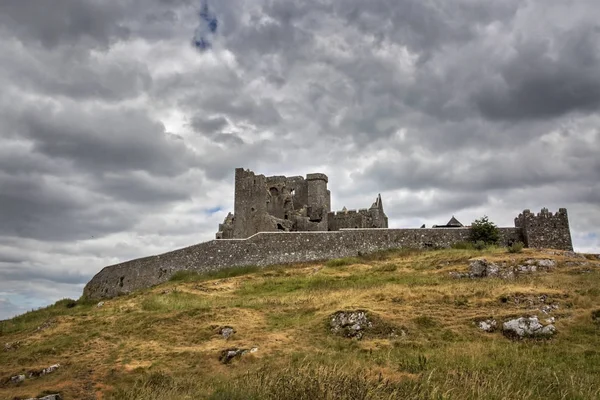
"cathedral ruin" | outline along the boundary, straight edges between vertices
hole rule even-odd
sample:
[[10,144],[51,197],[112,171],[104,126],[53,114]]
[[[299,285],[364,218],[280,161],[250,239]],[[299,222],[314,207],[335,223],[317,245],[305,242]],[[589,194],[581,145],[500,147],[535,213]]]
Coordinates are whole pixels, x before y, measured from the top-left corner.
[[388,219],[384,212],[380,194],[369,209],[351,210],[344,209],[337,212],[331,212],[331,194],[327,187],[329,178],[323,173],[307,174],[306,178],[299,176],[290,177],[258,175],[251,171],[238,167],[235,171],[235,188],[234,213],[229,213],[216,233],[216,239],[240,239],[249,237],[259,232],[337,231],[344,228],[388,228]]

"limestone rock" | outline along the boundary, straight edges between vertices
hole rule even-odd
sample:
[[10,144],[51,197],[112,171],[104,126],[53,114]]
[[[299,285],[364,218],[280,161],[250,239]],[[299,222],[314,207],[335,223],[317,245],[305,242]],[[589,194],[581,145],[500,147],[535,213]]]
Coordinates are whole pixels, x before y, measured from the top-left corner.
[[21,346],[21,341],[14,341],[16,342],[11,342],[5,343],[4,347],[5,351],[13,351],[17,349]]
[[219,361],[224,364],[229,364],[235,357],[240,357],[245,354],[250,353],[254,353],[258,351],[258,347],[253,347],[250,349],[231,348],[221,351]]
[[372,323],[368,317],[366,311],[362,310],[357,310],[355,311],[339,311],[333,314],[330,318],[330,328],[333,333],[340,334],[346,337],[361,339],[366,329],[372,327]]
[[228,339],[230,337],[236,332],[235,329],[229,326],[224,326],[219,329],[219,333],[224,339]]
[[26,378],[27,377],[23,374],[19,374],[21,375],[17,375],[10,378],[10,382],[13,383],[17,384],[23,382]]
[[100,308],[105,305],[104,301],[100,301],[97,305],[97,308]]
[[496,330],[497,326],[497,321],[493,319],[486,319],[488,320],[481,321],[478,323],[478,327],[482,330],[486,332],[493,332]]
[[45,321],[43,324],[37,327],[36,331],[43,331],[51,327],[56,324],[57,321],[55,319],[52,319]]
[[52,373],[58,369],[60,368],[60,364],[54,364],[44,369],[32,371],[29,372],[29,376],[30,378],[43,376]]
[[537,316],[533,316],[531,317],[523,317],[507,321],[503,323],[502,331],[505,336],[516,339],[520,339],[529,337],[532,338],[546,338],[556,334],[556,328],[551,324],[545,326],[540,323]]
[[25,400],[62,400],[62,397],[59,395],[61,394],[50,394],[52,395],[48,395],[38,398],[31,398]]

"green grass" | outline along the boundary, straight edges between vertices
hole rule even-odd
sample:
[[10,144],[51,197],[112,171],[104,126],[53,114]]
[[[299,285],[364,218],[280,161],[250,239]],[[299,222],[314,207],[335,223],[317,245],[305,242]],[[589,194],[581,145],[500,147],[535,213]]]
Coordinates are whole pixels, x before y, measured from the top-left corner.
[[254,273],[258,271],[260,267],[254,266],[243,266],[239,267],[235,267],[227,268],[215,271],[205,272],[200,272],[187,270],[177,271],[170,277],[169,281],[174,282],[197,282],[218,279],[225,279]]
[[[533,274],[506,281],[499,279],[451,279],[448,271],[467,269],[470,257],[483,257],[500,262],[518,262],[529,257],[551,257],[528,249],[518,254],[509,254],[506,249],[491,248],[481,251],[468,248],[441,250],[392,250],[371,255],[319,263],[264,268],[248,267],[207,274],[179,274],[162,286],[111,299],[98,309],[93,302],[62,300],[51,306],[0,323],[0,343],[21,342],[17,348],[0,352],[0,378],[59,363],[65,366],[56,373],[15,386],[0,386],[0,398],[27,398],[57,387],[65,398],[92,398],[93,392],[105,399],[332,399],[587,399],[600,398],[600,262],[590,259],[585,273],[572,270],[559,256],[559,266],[550,273]],[[536,314],[544,319],[537,305],[515,304],[514,295],[534,297],[547,293],[549,302],[558,302],[560,308],[554,312],[558,334],[549,340],[512,341],[498,332],[486,334],[477,328],[476,321],[494,317],[499,323],[515,316]],[[329,317],[338,310],[366,310],[374,323],[360,341],[335,335],[329,329]],[[259,350],[223,365],[218,362],[220,352],[228,347],[250,348],[256,346]],[[219,334],[219,327],[232,326],[237,332],[226,341]],[[51,320],[50,328],[38,332],[37,327]]]

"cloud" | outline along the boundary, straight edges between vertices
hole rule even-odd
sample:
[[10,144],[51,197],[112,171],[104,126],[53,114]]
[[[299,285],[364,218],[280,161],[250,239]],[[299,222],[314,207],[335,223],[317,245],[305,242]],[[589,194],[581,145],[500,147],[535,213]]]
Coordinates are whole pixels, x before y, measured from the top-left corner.
[[[464,224],[487,213],[496,223],[508,226],[522,209],[568,207],[575,248],[599,252],[599,185],[600,114],[598,1],[510,0],[500,2],[388,0],[361,1],[349,0],[298,1],[274,0],[211,2],[207,11],[199,0],[125,0],[117,2],[58,0],[49,8],[28,0],[0,1],[0,141],[0,290],[5,316],[81,293],[82,283],[106,265],[209,240],[233,204],[233,170],[241,166],[269,175],[302,175],[312,172],[328,173],[334,209],[368,207],[380,191],[392,226],[411,227],[444,223],[454,214]],[[193,37],[212,46],[201,51],[191,43]]]

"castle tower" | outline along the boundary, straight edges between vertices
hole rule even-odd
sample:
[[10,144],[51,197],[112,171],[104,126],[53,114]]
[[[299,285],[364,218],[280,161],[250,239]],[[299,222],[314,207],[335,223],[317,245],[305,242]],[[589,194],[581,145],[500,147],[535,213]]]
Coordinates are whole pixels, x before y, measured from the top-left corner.
[[558,212],[554,215],[545,208],[544,208],[536,215],[526,208],[515,220],[515,227],[521,228],[525,246],[533,248],[550,248],[562,250],[573,250],[567,212],[566,208],[560,208]]

